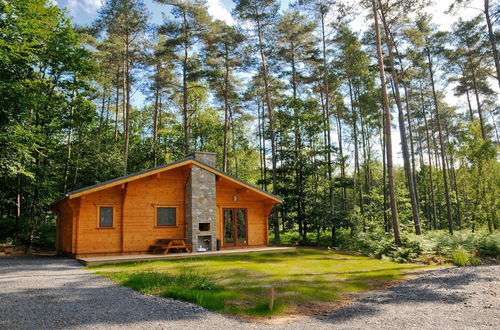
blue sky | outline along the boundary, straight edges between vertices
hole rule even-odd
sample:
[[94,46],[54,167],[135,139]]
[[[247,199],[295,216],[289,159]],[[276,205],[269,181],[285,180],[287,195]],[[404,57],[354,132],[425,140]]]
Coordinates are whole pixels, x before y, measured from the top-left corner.
[[[91,23],[97,17],[97,13],[100,7],[105,0],[55,0],[59,7],[66,8],[69,12],[69,16],[72,16],[75,24],[82,25],[86,25]],[[232,0],[207,0],[207,4],[209,9],[209,13],[216,18],[224,20],[230,24],[232,20],[230,13],[234,7],[234,4]],[[162,12],[168,12],[169,10],[166,5],[159,4],[152,0],[144,0],[150,14],[150,22],[157,24],[162,23]],[[282,8],[287,7],[290,0],[282,1]]]

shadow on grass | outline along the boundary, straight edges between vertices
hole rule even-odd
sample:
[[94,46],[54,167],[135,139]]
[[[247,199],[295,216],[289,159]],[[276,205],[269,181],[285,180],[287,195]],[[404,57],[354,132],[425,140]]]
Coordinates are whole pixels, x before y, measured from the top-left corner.
[[317,255],[319,259],[323,259],[327,252],[312,250],[293,250],[295,251],[272,252],[256,252],[243,254],[223,255],[216,255],[192,257],[187,257],[179,259],[148,260],[140,261],[132,261],[117,263],[108,263],[91,266],[88,266],[89,269],[97,269],[115,266],[123,268],[131,268],[144,265],[154,265],[167,263],[174,264],[179,264],[195,262],[213,261],[222,262],[245,262],[252,263],[250,262],[267,263],[279,263],[283,262],[283,257],[295,257]]

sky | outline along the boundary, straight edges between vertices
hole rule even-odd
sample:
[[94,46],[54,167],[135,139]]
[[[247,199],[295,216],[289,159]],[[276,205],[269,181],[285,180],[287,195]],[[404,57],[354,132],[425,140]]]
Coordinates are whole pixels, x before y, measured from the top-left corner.
[[[69,16],[72,16],[74,23],[81,25],[86,25],[92,22],[97,16],[97,12],[105,0],[53,0],[60,8],[66,8],[69,12]],[[234,24],[234,20],[230,14],[235,5],[232,0],[207,0],[208,9],[210,14],[215,18],[223,20],[230,24]],[[435,19],[435,23],[439,25],[441,29],[449,30],[455,18],[444,13],[449,6],[452,0],[436,0],[430,12],[434,14]],[[158,24],[162,23],[162,12],[168,11],[167,6],[157,3],[153,0],[144,0],[151,16],[151,22]],[[466,18],[471,17],[480,13],[479,8],[482,8],[482,0],[473,0],[468,8],[460,11],[458,15]],[[354,28],[366,26],[364,15],[359,15],[358,21],[354,23]],[[282,0],[281,5],[282,9],[286,9],[292,0]]]
[[[427,10],[434,16],[434,23],[438,25],[441,30],[450,30],[453,23],[460,17],[464,19],[468,19],[481,13],[478,8],[481,8],[483,0],[472,0],[468,8],[461,10],[453,16],[445,13],[453,0],[434,0],[435,4]],[[99,9],[106,0],[51,0],[62,8],[66,8],[70,17],[72,17],[75,24],[82,25],[86,25],[90,24],[97,18]],[[207,0],[208,12],[213,17],[224,21],[231,25],[235,23],[234,18],[230,15],[235,3],[231,0]],[[145,3],[150,15],[150,23],[157,25],[163,23],[163,14],[169,12],[168,6],[156,3],[154,0],[143,0]],[[365,14],[360,13],[352,23],[352,29],[356,31],[363,31],[367,26]],[[453,94],[453,85],[447,86],[446,101],[450,104],[463,104],[463,100],[457,99]],[[399,133],[396,126],[392,135],[396,153],[400,153],[399,144],[400,146]],[[145,96],[139,91],[133,96],[133,103],[140,105],[144,103]],[[293,0],[282,0],[280,9],[285,10]],[[397,157],[398,161],[402,161],[401,157]],[[336,139],[336,135],[332,138]]]
[[[69,15],[73,17],[74,24],[82,25],[87,25],[97,18],[97,13],[102,4],[106,0],[55,0],[59,7],[68,9]],[[210,14],[214,17],[225,21],[229,24],[233,24],[234,22],[230,12],[234,6],[232,0],[208,0],[207,2]],[[151,22],[155,24],[162,24],[162,12],[169,11],[166,5],[159,4],[152,0],[144,0],[150,14]]]

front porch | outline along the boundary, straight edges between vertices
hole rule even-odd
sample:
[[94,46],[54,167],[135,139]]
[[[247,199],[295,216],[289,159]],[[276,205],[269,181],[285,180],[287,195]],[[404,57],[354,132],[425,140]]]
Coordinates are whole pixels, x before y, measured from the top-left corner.
[[126,255],[111,256],[93,257],[77,258],[77,260],[86,266],[98,265],[108,263],[117,263],[135,261],[142,261],[159,260],[181,258],[194,258],[199,257],[219,255],[238,254],[256,252],[280,252],[288,250],[295,250],[295,247],[260,247],[256,248],[249,248],[231,249],[216,251],[201,252],[188,254],[189,253],[170,253],[165,255],[159,254]]

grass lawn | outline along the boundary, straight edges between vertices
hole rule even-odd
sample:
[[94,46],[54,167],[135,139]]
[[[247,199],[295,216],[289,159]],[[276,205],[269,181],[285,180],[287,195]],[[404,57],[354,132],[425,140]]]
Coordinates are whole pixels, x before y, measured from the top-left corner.
[[[164,296],[195,303],[211,310],[241,316],[257,316],[291,314],[308,314],[308,308],[328,305],[337,302],[344,301],[351,293],[380,288],[392,280],[402,279],[405,271],[424,267],[412,264],[399,264],[366,257],[347,255],[311,249],[299,249],[291,251],[212,256],[181,259],[110,264],[89,267],[92,271],[109,278],[117,283],[145,293]],[[269,287],[275,287],[276,293],[273,310],[269,310]]]

